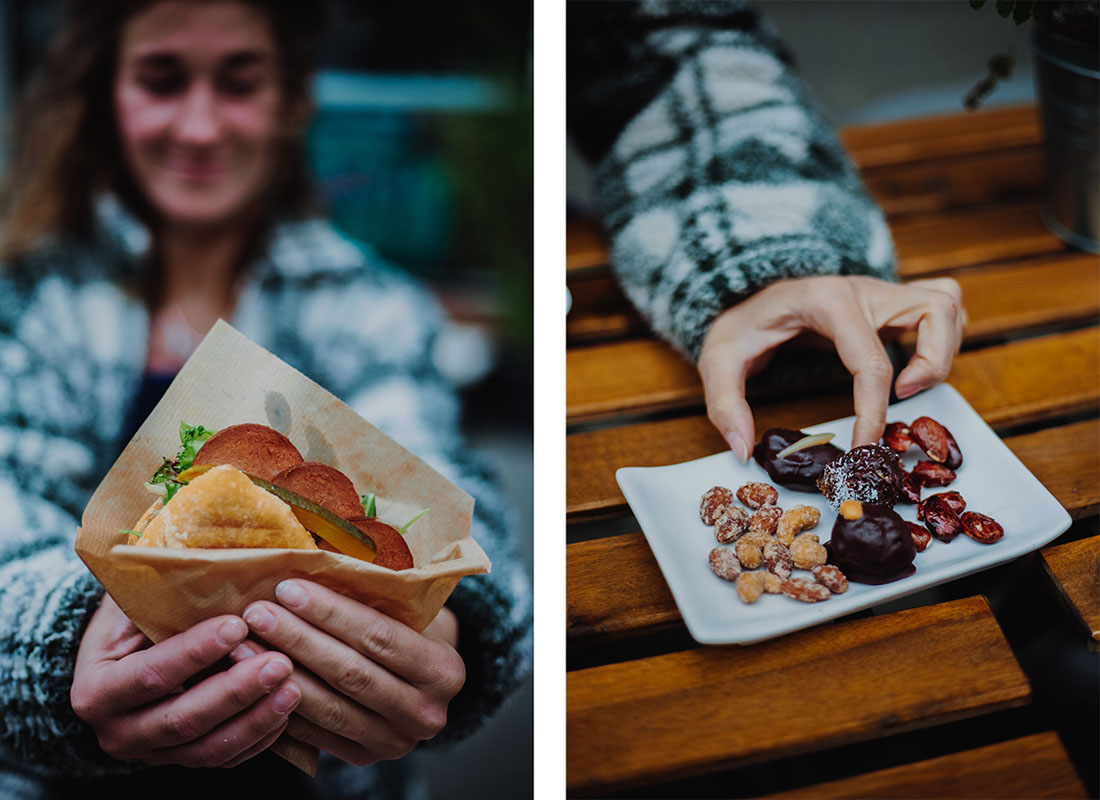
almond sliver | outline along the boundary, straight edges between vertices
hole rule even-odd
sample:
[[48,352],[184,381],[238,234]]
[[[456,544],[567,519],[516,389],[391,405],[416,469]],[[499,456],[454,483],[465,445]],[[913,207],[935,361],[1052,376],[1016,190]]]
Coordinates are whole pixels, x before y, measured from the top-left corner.
[[794,453],[806,448],[817,445],[827,443],[835,437],[835,433],[820,433],[807,436],[793,443],[776,454],[776,458],[784,458]]

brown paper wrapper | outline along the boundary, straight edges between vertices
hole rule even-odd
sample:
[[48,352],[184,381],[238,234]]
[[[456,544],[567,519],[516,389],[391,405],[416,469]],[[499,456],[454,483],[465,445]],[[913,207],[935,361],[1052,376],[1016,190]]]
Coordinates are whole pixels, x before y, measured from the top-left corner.
[[[196,350],[100,484],[85,510],[75,543],[77,553],[130,619],[156,643],[215,615],[240,614],[254,600],[275,600],[274,587],[283,579],[298,577],[314,581],[379,610],[419,631],[437,615],[462,575],[488,573],[491,562],[470,535],[474,500],[437,472],[367,422],[330,393],[220,320]],[[263,423],[287,435],[309,461],[321,461],[346,473],[360,493],[376,492],[379,518],[401,525],[426,507],[431,509],[405,533],[416,567],[398,572],[324,550],[239,549],[231,550],[166,549],[129,546],[123,530],[132,528],[154,498],[142,487],[164,460],[178,450],[180,421],[218,429],[245,422]],[[312,775],[316,770],[318,750],[284,736],[271,749]]]

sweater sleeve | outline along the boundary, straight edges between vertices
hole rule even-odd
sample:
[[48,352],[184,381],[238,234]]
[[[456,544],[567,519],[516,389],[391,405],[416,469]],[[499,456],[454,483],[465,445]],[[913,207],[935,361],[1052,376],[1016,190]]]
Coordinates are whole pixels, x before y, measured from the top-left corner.
[[460,433],[460,407],[456,390],[440,371],[437,360],[444,355],[445,318],[435,299],[407,276],[373,260],[369,268],[296,288],[290,284],[274,293],[288,304],[285,314],[275,309],[276,315],[296,319],[297,346],[289,341],[278,342],[279,354],[342,398],[353,409],[476,499],[471,534],[493,562],[490,574],[463,577],[446,603],[461,623],[459,650],[467,669],[466,686],[450,705],[447,727],[431,744],[456,740],[474,732],[530,671],[532,652],[532,601],[530,579],[515,546],[521,531],[516,516],[500,492],[496,469],[487,458],[469,449]]
[[[129,768],[101,753],[93,734],[71,709],[69,697],[76,655],[88,620],[104,592],[73,550],[78,516],[96,479],[97,457],[93,436],[82,438],[61,433],[70,424],[73,431],[97,426],[93,367],[73,347],[70,330],[55,324],[77,306],[59,284],[47,281],[36,289],[0,271],[0,709],[0,760],[10,767],[46,775],[92,776]],[[57,363],[78,364],[73,374],[57,368]]]
[[593,161],[597,203],[609,242],[612,265],[630,300],[660,335],[695,361],[710,323],[721,312],[762,287],[782,279],[810,275],[865,275],[896,280],[892,242],[883,215],[868,195],[834,131],[795,72],[790,54],[753,6],[739,2],[651,2],[595,2],[568,4],[568,109],[570,133],[580,150]]

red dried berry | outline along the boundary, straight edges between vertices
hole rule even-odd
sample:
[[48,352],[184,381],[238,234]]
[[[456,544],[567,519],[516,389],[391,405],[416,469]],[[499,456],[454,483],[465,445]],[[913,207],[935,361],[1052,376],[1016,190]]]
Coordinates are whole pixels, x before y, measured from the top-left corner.
[[923,527],[912,522],[907,522],[916,549],[919,553],[926,549],[932,538],[931,533]]
[[957,477],[955,472],[944,465],[926,461],[919,461],[912,469],[913,480],[924,486],[946,486],[952,483]]
[[969,511],[962,514],[960,520],[963,532],[974,540],[984,544],[991,544],[1001,539],[1004,534],[1003,527],[990,517],[973,511]]
[[943,498],[938,495],[934,495],[925,499],[921,504],[925,526],[930,533],[942,541],[950,542],[963,530],[959,516]]
[[959,492],[955,491],[947,491],[937,495],[953,509],[957,514],[961,514],[965,510],[967,505],[965,500]]
[[901,454],[905,452],[915,443],[910,434],[910,430],[909,426],[901,422],[890,422],[886,427],[882,439],[883,444],[898,453]]
[[903,471],[903,477],[900,485],[899,502],[907,502],[913,504],[918,504],[920,500],[921,483],[911,473]]
[[962,463],[962,455],[957,443],[951,433],[943,425],[931,418],[926,416],[915,419],[909,427],[911,438],[926,454],[934,462],[945,465],[951,469],[957,469]]
[[947,434],[948,450],[948,456],[944,463],[949,468],[957,471],[963,462],[963,457],[960,449],[954,437],[948,432]]

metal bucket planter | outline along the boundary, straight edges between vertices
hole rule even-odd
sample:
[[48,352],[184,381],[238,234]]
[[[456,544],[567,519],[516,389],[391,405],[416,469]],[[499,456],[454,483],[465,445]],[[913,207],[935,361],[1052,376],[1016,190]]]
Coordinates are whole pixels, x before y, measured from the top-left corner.
[[1083,250],[1100,253],[1100,50],[1095,43],[1081,42],[1032,26],[1031,42],[1035,58],[1035,72],[1040,108],[1045,135],[1046,194],[1041,216],[1049,230],[1069,244]]

